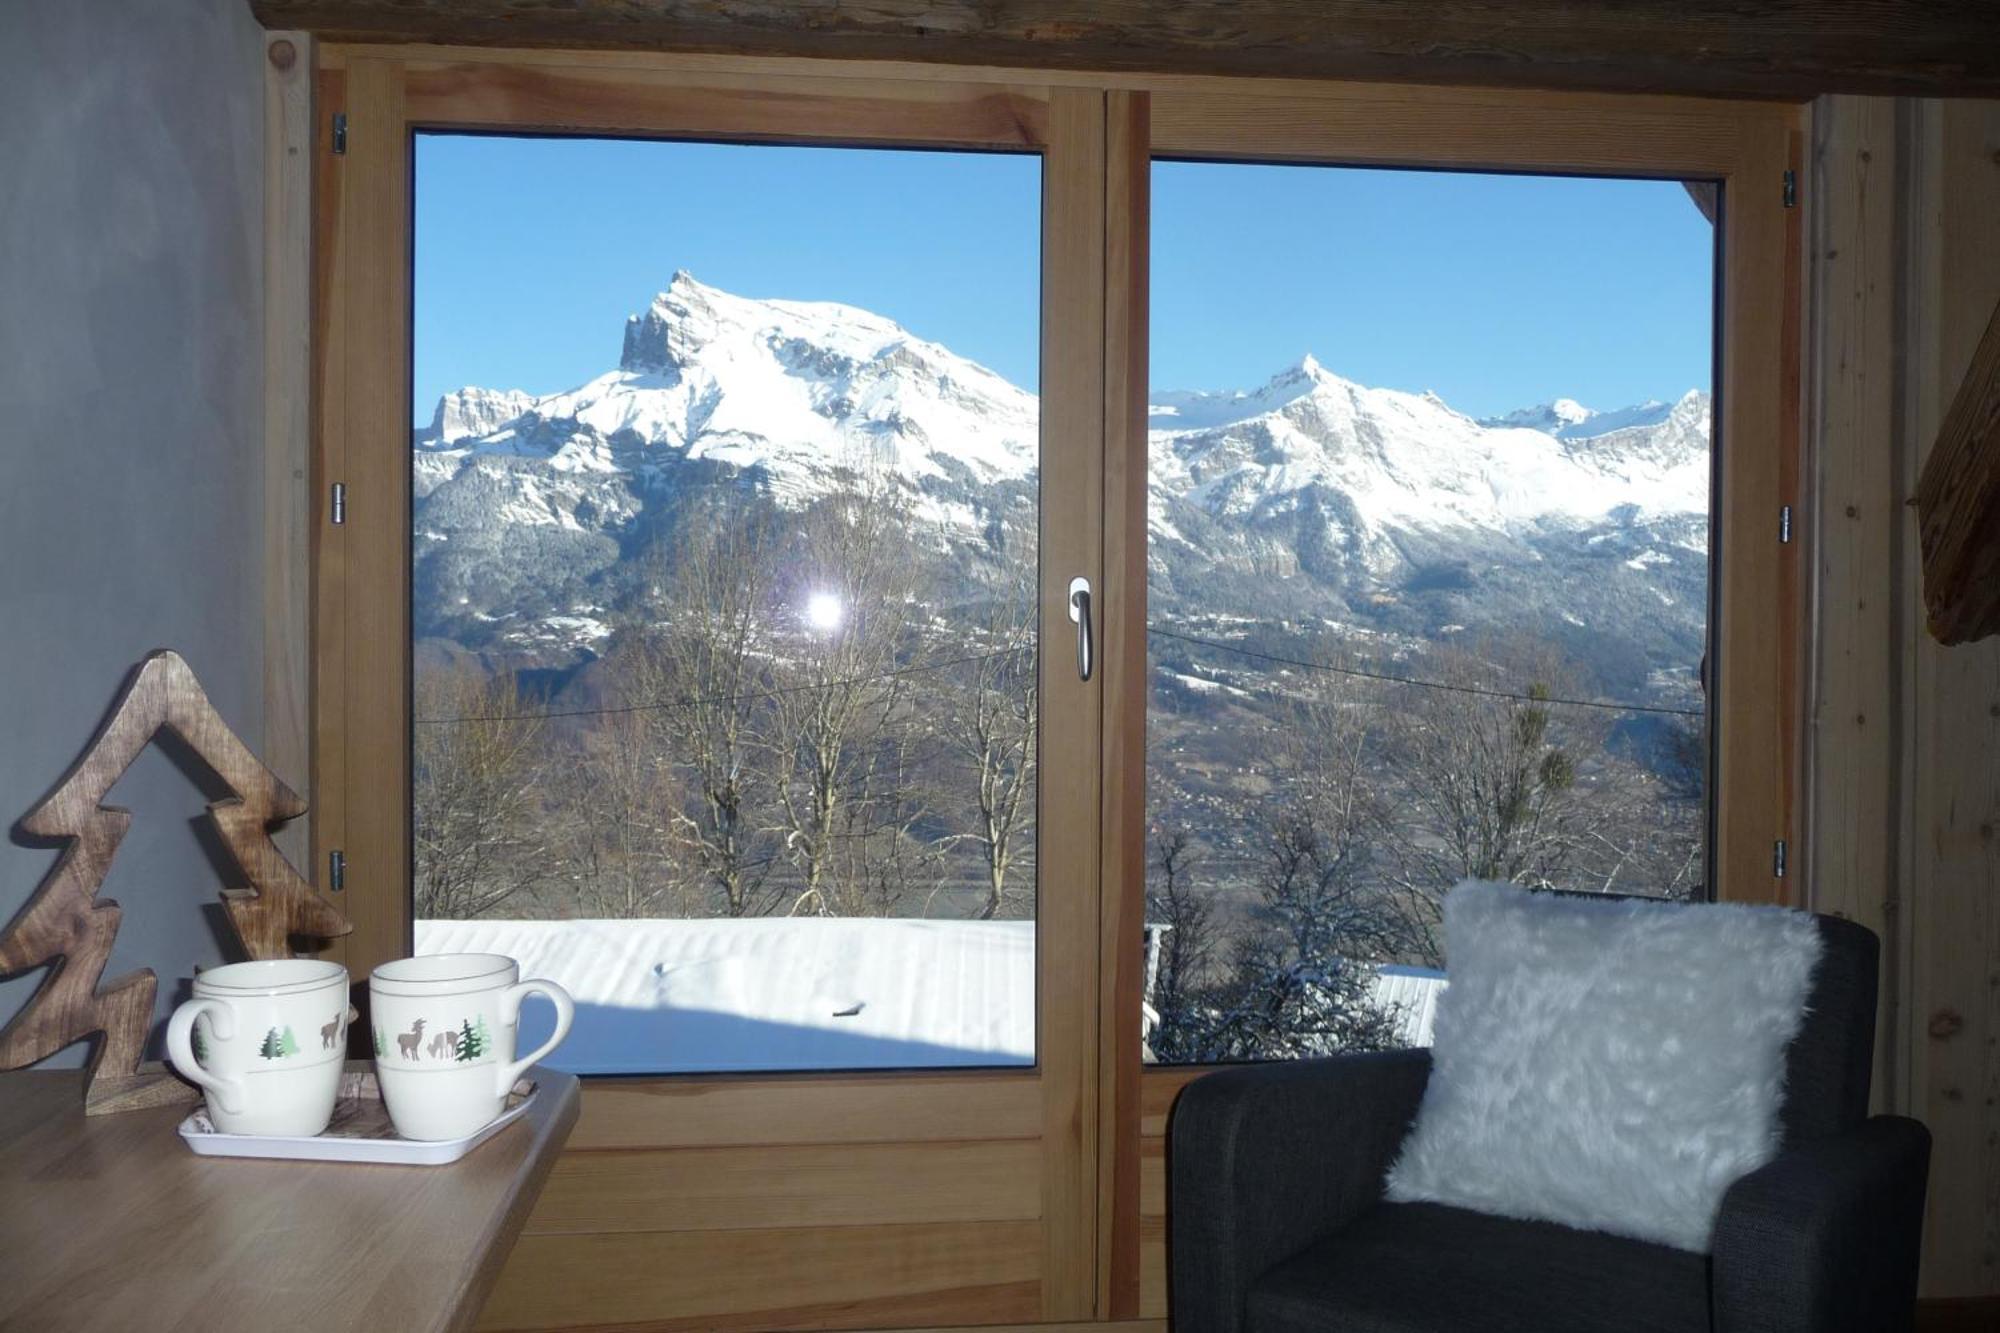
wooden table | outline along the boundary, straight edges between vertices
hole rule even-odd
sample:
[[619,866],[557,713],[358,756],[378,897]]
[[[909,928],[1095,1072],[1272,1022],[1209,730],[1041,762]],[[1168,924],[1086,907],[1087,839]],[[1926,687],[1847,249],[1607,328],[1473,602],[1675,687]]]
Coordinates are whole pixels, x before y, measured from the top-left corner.
[[63,1333],[69,1330],[202,1330],[206,1333],[314,1333],[320,1329],[404,1333],[470,1328],[578,1114],[576,1078],[537,1068],[541,1092],[527,1114],[457,1164],[427,1167],[201,1158],[189,1151],[174,1132],[188,1105],[87,1118],[82,1113],[81,1076],[77,1071],[0,1073],[0,1331]]

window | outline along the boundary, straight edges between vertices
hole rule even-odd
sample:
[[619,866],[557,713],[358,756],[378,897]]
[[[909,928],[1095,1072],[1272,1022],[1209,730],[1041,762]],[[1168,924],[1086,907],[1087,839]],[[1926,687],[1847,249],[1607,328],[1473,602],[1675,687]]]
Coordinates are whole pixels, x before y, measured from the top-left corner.
[[1031,156],[424,133],[416,139],[412,481],[414,948],[508,954],[579,1000],[575,1029],[551,1063],[585,1073],[1032,1064],[1034,1057],[1039,158]]
[[1714,225],[1678,182],[1161,161],[1153,167],[1149,545],[1148,896],[1149,1053],[1163,1062],[1209,1062],[1424,1044],[1445,961],[1438,914],[1445,891],[1467,877],[1594,892],[1706,897],[1707,729],[1701,674],[1710,631]]
[[[571,1230],[523,1239],[487,1310],[496,1327],[559,1324],[583,1298],[601,1321],[790,1324],[838,1305],[843,1320],[875,1327],[1164,1317],[1163,1125],[1189,1069],[1144,1064],[1148,891],[1147,728],[1187,725],[1211,695],[1238,716],[1304,679],[1305,667],[1244,657],[1244,647],[1318,666],[1339,647],[1266,600],[1255,567],[1238,582],[1171,581],[1149,589],[1148,391],[1253,388],[1306,352],[1355,384],[1440,396],[1475,420],[1565,393],[1598,408],[1703,386],[1699,373],[1592,402],[1566,377],[1515,400],[1469,398],[1444,377],[1388,375],[1311,336],[1272,351],[1222,303],[1274,218],[1242,185],[1225,183],[1206,251],[1169,176],[1268,169],[1280,180],[1366,176],[1307,164],[1710,181],[1719,194],[1707,694],[1689,695],[1685,654],[1664,650],[1653,694],[1600,691],[1591,700],[1712,708],[1703,886],[1718,898],[1783,901],[1794,882],[1771,877],[1773,843],[1790,829],[1796,550],[1775,540],[1795,458],[1797,216],[1779,203],[1798,110],[1776,104],[1201,80],[1097,87],[1082,76],[626,53],[509,52],[321,46],[317,112],[347,115],[347,152],[315,155],[317,480],[346,486],[343,522],[317,507],[313,651],[315,863],[344,858],[345,961],[355,974],[460,928],[564,931],[593,920],[600,957],[653,931],[737,928],[710,885],[702,918],[610,913],[669,885],[616,870],[648,863],[635,821],[584,821],[612,854],[463,921],[417,913],[419,747],[445,745],[441,728],[542,728],[532,802],[556,811],[576,770],[618,753],[602,722],[667,712],[608,670],[620,637],[675,618],[634,614],[647,542],[594,544],[610,519],[574,509],[598,459],[634,445],[589,412],[543,415],[515,453],[507,425],[623,369],[627,315],[643,361],[648,313],[682,267],[701,288],[746,301],[830,301],[881,316],[1035,396],[1033,515],[999,514],[1000,555],[951,571],[995,590],[1015,571],[1034,586],[1033,889],[1010,862],[997,924],[1031,936],[1032,1048],[958,1035],[935,1049],[858,1052],[854,989],[799,979],[808,1024],[765,1023],[754,1060],[689,1059],[656,1029],[592,1067],[672,1075],[588,1080],[582,1138],[617,1170],[576,1172]],[[638,538],[697,542],[750,540],[764,515],[788,534],[764,620],[758,695],[829,651],[852,603],[826,593],[797,511],[719,486],[696,489],[730,524],[655,523]],[[1004,598],[905,597],[896,719],[932,705],[920,686],[965,685]],[[974,795],[932,807],[903,846],[953,866],[926,927],[983,929]],[[617,226],[675,238],[684,223],[725,216],[746,254],[762,229],[783,239],[750,271],[662,252],[631,274]],[[744,209],[724,190],[670,189],[705,154],[723,162],[835,163],[816,192],[780,171]],[[534,136],[542,166],[465,171],[457,220],[433,212],[442,150],[506,150],[475,135]],[[481,556],[496,582],[474,589],[465,558],[439,558],[479,499],[537,515]],[[541,548],[574,562],[574,578],[505,625],[504,593]],[[649,944],[597,1002],[651,1022],[664,954]],[[952,518],[935,484],[882,506],[901,525],[914,579],[926,534]],[[1029,999],[955,963],[941,993],[1014,1023]],[[1204,317],[1217,327],[1197,342],[1244,362],[1176,371],[1165,349]],[[1090,579],[1095,671],[1080,676],[1067,589]],[[786,1253],[749,1292],[722,1275],[744,1243]],[[479,364],[432,359],[438,320],[500,355]],[[548,236],[536,260],[490,258],[514,218]],[[858,192],[878,153],[934,189]],[[434,262],[464,265],[464,312],[425,293]],[[1437,665],[1348,648],[1334,666],[1382,661],[1416,680]],[[597,916],[562,916],[547,893],[589,883]],[[743,953],[708,971],[711,997],[756,974]],[[439,420],[437,400],[465,386],[522,392],[522,406],[469,394]],[[1033,329],[1031,355],[992,349],[981,330]],[[500,696],[453,705],[431,691],[468,678]],[[1701,234],[1680,186],[1660,184],[1661,207]],[[803,914],[750,918],[752,928],[852,924]],[[633,165],[609,183],[580,164],[598,152]],[[1304,276],[1267,305],[1309,314]],[[585,862],[574,822],[556,840],[565,866]],[[954,300],[973,312],[970,334],[936,312]],[[1217,817],[1193,825],[1195,842],[1232,836]],[[637,747],[636,790],[663,778]],[[598,305],[577,323],[556,308],[574,296]],[[601,779],[587,809],[627,800]],[[607,1246],[631,1262],[578,1265]],[[1225,647],[1149,636],[1148,624]]]

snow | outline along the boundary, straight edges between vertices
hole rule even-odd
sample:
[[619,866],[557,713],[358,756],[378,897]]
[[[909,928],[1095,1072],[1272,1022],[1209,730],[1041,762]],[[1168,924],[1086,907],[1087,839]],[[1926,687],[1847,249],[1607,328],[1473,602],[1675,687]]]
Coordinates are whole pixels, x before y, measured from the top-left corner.
[[1397,965],[1384,965],[1377,969],[1372,988],[1372,997],[1378,1005],[1392,1010],[1396,1018],[1399,1039],[1405,1046],[1428,1047],[1432,1045],[1437,1000],[1445,985],[1445,972],[1434,969]]
[[1361,529],[1381,549],[1390,530],[1484,529],[1506,533],[1549,521],[1594,522],[1627,507],[1639,516],[1706,512],[1710,486],[1706,395],[1691,394],[1669,408],[1654,403],[1616,414],[1591,413],[1567,399],[1539,412],[1614,426],[1608,433],[1560,434],[1511,423],[1526,414],[1480,424],[1434,396],[1363,386],[1334,374],[1309,357],[1249,394],[1157,394],[1152,433],[1152,488],[1217,517],[1240,518],[1284,512],[1310,487],[1351,498]]
[[[416,921],[415,953],[488,952],[516,958],[523,978],[553,979],[577,1004],[573,1031],[545,1063],[577,1074],[765,1071],[858,1068],[1020,1066],[1034,1063],[1035,923],[879,919],[758,918],[682,920]],[[1374,999],[1395,1012],[1403,1041],[1428,1046],[1442,972],[1384,965],[1374,981]],[[552,1011],[542,1000],[524,1003],[519,1041],[525,1051],[545,1040],[552,1029]]]
[[[569,1038],[547,1063],[575,1073],[724,1071],[1018,1065],[1034,1062],[1034,927],[1032,922],[952,922],[894,919],[761,918],[738,920],[417,921],[415,953],[494,952],[517,958],[524,976],[556,980],[576,1000],[577,1018]],[[551,1021],[547,1005],[532,1001],[523,1007],[522,1043],[546,1039]]]
[[[546,396],[469,387],[447,394],[415,441],[412,478],[425,554],[451,559],[461,538],[473,551],[508,551],[510,530],[575,562],[614,558],[636,520],[682,483],[714,485],[718,475],[686,466],[723,463],[785,508],[802,508],[863,472],[900,490],[926,546],[986,553],[997,520],[1031,525],[1040,449],[1039,403],[1032,393],[875,313],[839,303],[755,299],[711,288],[682,271],[627,326],[620,365],[575,388]],[[1308,354],[1253,390],[1153,394],[1148,497],[1149,567],[1171,573],[1175,560],[1217,560],[1283,579],[1302,571],[1294,533],[1320,531],[1374,587],[1361,595],[1377,606],[1395,602],[1388,588],[1414,545],[1501,537],[1535,561],[1549,532],[1607,525],[1620,535],[1660,518],[1707,515],[1711,495],[1710,400],[1704,392],[1602,413],[1565,398],[1481,423],[1430,394],[1367,387],[1337,375]],[[1700,541],[1666,529],[1650,545],[1700,551]],[[508,580],[502,598],[540,592],[536,579]]]

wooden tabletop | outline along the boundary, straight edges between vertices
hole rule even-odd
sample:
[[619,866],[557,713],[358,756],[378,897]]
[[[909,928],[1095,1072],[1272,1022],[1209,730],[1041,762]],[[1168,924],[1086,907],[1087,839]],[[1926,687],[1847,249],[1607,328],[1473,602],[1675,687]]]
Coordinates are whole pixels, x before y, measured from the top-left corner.
[[188,1151],[175,1130],[191,1107],[167,1107],[85,1118],[78,1071],[0,1073],[0,1330],[201,1330],[206,1333],[312,1333],[322,1330],[415,1333],[471,1327],[578,1113],[576,1078],[537,1068],[538,1097],[522,1118],[454,1165],[431,1167],[205,1158]]

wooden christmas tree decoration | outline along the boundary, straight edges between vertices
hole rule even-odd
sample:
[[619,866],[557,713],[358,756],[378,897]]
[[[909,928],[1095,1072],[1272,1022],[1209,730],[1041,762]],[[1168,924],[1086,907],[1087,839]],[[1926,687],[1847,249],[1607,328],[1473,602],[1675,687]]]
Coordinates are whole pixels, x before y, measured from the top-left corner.
[[287,958],[291,937],[333,938],[352,929],[344,916],[316,894],[272,843],[269,831],[305,812],[306,804],[247,749],[217,714],[191,670],[176,653],[155,651],[133,670],[107,720],[56,789],[20,821],[18,831],[37,840],[67,844],[52,870],[0,937],[0,977],[48,963],[48,973],[25,1007],[0,1032],[0,1070],[21,1069],[91,1035],[101,1033],[86,1079],[87,1115],[193,1099],[198,1093],[158,1065],[140,1066],[158,984],[152,970],[143,969],[100,984],[122,914],[117,902],[96,897],[131,820],[130,811],[101,804],[105,796],[158,733],[169,732],[204,762],[233,794],[210,803],[207,813],[241,880],[222,889],[228,918],[251,959]]

